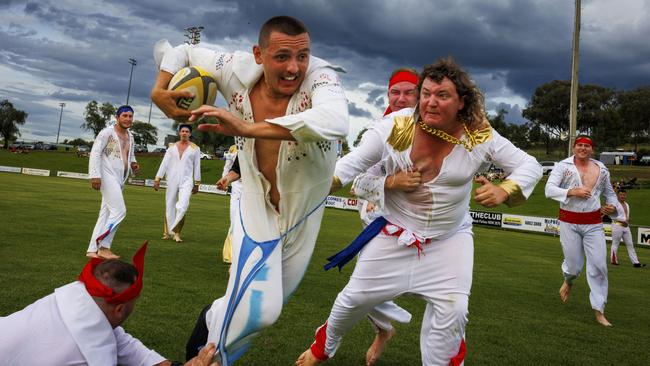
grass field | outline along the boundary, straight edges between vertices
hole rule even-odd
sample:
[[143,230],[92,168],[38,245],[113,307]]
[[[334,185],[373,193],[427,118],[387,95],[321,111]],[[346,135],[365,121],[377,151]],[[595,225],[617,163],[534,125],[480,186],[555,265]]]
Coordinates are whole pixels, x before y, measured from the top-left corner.
[[[474,277],[467,334],[467,365],[648,365],[647,343],[650,338],[650,269],[633,269],[624,253],[620,253],[623,265],[610,268],[609,302],[605,313],[615,326],[608,330],[595,322],[588,301],[588,289],[584,276],[579,279],[568,304],[561,304],[557,292],[562,281],[560,267],[562,257],[558,239],[549,236],[476,228],[476,243]],[[221,247],[228,225],[228,197],[200,193],[192,198],[182,244],[160,240],[164,205],[164,193],[141,187],[127,186],[124,191],[128,212],[113,244],[116,252],[129,259],[143,240],[150,240],[144,290],[134,313],[125,325],[126,330],[169,358],[180,360],[184,358],[184,344],[202,307],[224,292],[227,279],[227,266],[221,263]],[[0,209],[3,214],[0,236],[0,289],[0,315],[7,315],[22,308],[56,288],[74,280],[87,260],[84,254],[99,208],[100,195],[82,180],[0,173]],[[339,249],[358,233],[360,226],[357,213],[328,209],[310,266],[300,287],[286,305],[278,322],[259,336],[253,348],[237,363],[241,365],[291,365],[297,356],[311,343],[314,329],[326,319],[336,294],[345,285],[352,269],[351,264],[341,272],[321,270],[326,257]],[[396,326],[398,332],[379,365],[420,365],[419,332],[424,303],[415,297],[403,297],[397,301],[414,314],[412,324]],[[373,335],[369,325],[363,322],[347,335],[335,358],[328,365],[361,365]],[[637,249],[641,262],[650,262],[650,250]]]

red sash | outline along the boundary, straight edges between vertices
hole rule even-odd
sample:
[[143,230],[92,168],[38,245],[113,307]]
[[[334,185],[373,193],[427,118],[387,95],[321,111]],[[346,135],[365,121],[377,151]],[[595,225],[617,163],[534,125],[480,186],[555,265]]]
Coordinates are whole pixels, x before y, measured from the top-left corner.
[[602,223],[602,218],[600,210],[595,211],[591,212],[574,212],[560,209],[559,216],[559,220],[563,222],[574,224],[598,224]]

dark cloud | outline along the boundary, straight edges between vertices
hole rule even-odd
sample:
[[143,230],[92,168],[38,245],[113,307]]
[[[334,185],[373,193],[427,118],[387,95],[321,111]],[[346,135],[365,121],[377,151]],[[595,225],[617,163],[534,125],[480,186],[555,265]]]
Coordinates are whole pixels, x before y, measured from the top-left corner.
[[355,103],[351,102],[348,103],[349,114],[352,116],[361,117],[372,118],[372,113],[364,109],[357,107]]
[[504,116],[505,122],[510,123],[521,125],[529,121],[521,116],[522,111],[520,106],[517,104],[513,105],[506,103],[487,103],[486,108],[493,111],[497,113],[501,110],[505,111],[506,114]]
[[[326,1],[278,0],[221,1],[215,0],[195,0],[191,4],[167,0],[87,0],[80,2],[69,0],[12,1],[0,0],[0,70],[28,74],[43,82],[32,94],[17,85],[0,85],[0,92],[29,107],[30,120],[51,127],[49,118],[56,109],[45,105],[57,106],[58,100],[83,104],[91,99],[118,104],[125,103],[131,68],[128,58],[139,60],[133,71],[130,102],[148,111],[150,89],[156,76],[151,47],[159,38],[168,38],[174,45],[184,41],[183,29],[189,26],[204,26],[203,41],[224,46],[241,45],[247,51],[256,40],[260,25],[271,16],[283,14],[295,16],[304,21],[310,29],[313,54],[346,68],[342,81],[346,89],[353,90],[365,83],[384,85],[391,71],[397,67],[410,66],[418,69],[440,57],[451,55],[470,71],[488,100],[528,100],[536,87],[555,79],[568,80],[570,76],[574,4],[563,0],[506,0],[494,2],[479,0]],[[611,6],[608,0],[584,0],[580,61],[580,81],[620,89],[627,89],[650,84],[650,49],[647,44],[649,6],[638,0],[626,0]],[[367,92],[367,102],[381,109],[386,105],[385,90],[378,88]],[[634,13],[605,19],[608,6],[616,10],[636,6]],[[507,118],[519,119],[521,106],[504,104],[510,108]],[[351,114],[366,117],[368,112],[351,103]],[[77,116],[75,129],[84,117]],[[160,117],[160,112],[154,107],[153,114]]]
[[386,105],[386,100],[385,102],[384,96],[386,95],[386,91],[382,89],[374,89],[368,93],[368,98],[367,96],[366,102],[373,104],[378,107],[381,107]]

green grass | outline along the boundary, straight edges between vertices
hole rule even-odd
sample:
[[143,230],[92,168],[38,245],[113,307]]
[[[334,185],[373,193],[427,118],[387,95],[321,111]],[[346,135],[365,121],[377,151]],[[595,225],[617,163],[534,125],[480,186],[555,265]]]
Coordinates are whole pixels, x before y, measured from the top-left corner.
[[[467,331],[468,365],[646,365],[650,318],[650,270],[631,268],[624,253],[620,253],[623,265],[609,268],[609,300],[606,313],[615,326],[607,330],[595,322],[588,302],[588,289],[584,276],[579,279],[568,304],[561,304],[557,292],[562,281],[560,267],[562,256],[558,238],[476,227],[475,269]],[[150,241],[144,290],[134,313],[125,325],[126,330],[167,357],[179,360],[184,358],[184,344],[202,307],[223,294],[227,280],[227,266],[221,262],[221,247],[228,225],[228,197],[200,193],[192,197],[182,244],[160,240],[164,207],[164,193],[141,187],[127,186],[125,192],[128,213],[116,236],[113,250],[129,259],[144,239]],[[0,315],[7,315],[52,292],[54,288],[73,281],[87,260],[84,254],[99,209],[100,194],[82,180],[0,173],[0,209],[3,214],[0,245]],[[261,333],[252,349],[239,361],[238,365],[290,365],[301,352],[311,344],[314,331],[326,318],[336,295],[346,283],[353,268],[351,264],[341,272],[321,270],[326,258],[347,243],[359,232],[360,224],[356,212],[327,209],[310,266],[299,288],[286,305],[278,322]],[[411,324],[397,326],[398,335],[391,343],[379,365],[420,365],[419,332],[424,303],[416,297],[403,297],[397,301],[414,314]],[[361,365],[373,335],[367,322],[363,321],[346,336],[335,358],[328,365]],[[638,248],[641,262],[650,262],[650,250]]]

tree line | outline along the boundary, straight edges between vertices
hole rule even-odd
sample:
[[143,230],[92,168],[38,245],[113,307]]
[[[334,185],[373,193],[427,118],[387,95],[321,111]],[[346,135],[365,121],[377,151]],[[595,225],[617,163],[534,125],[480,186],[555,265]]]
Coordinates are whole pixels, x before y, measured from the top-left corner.
[[[591,135],[599,150],[615,149],[626,144],[632,144],[635,151],[639,153],[639,145],[650,143],[650,86],[644,86],[634,89],[621,91],[593,84],[579,85],[577,113],[577,132]],[[528,121],[522,124],[505,123],[505,110],[498,111],[496,115],[488,117],[492,126],[502,135],[523,149],[541,146],[545,147],[547,155],[554,151],[567,151],[570,101],[570,81],[562,80],[555,80],[537,87],[522,114]],[[12,103],[5,99],[0,102],[0,133],[4,139],[4,148],[20,134],[19,125],[25,124],[28,114],[14,108]],[[112,104],[106,102],[101,104],[94,100],[86,105],[84,113],[85,122],[81,125],[82,129],[90,131],[96,136],[114,116],[116,109]],[[193,140],[205,151],[211,151],[220,146],[229,146],[234,142],[232,137],[202,132],[195,129],[192,135]],[[135,120],[131,128],[136,145],[157,144],[158,129],[149,123]],[[175,130],[179,122],[172,121],[169,126]],[[357,146],[364,128],[359,134],[353,146]]]

